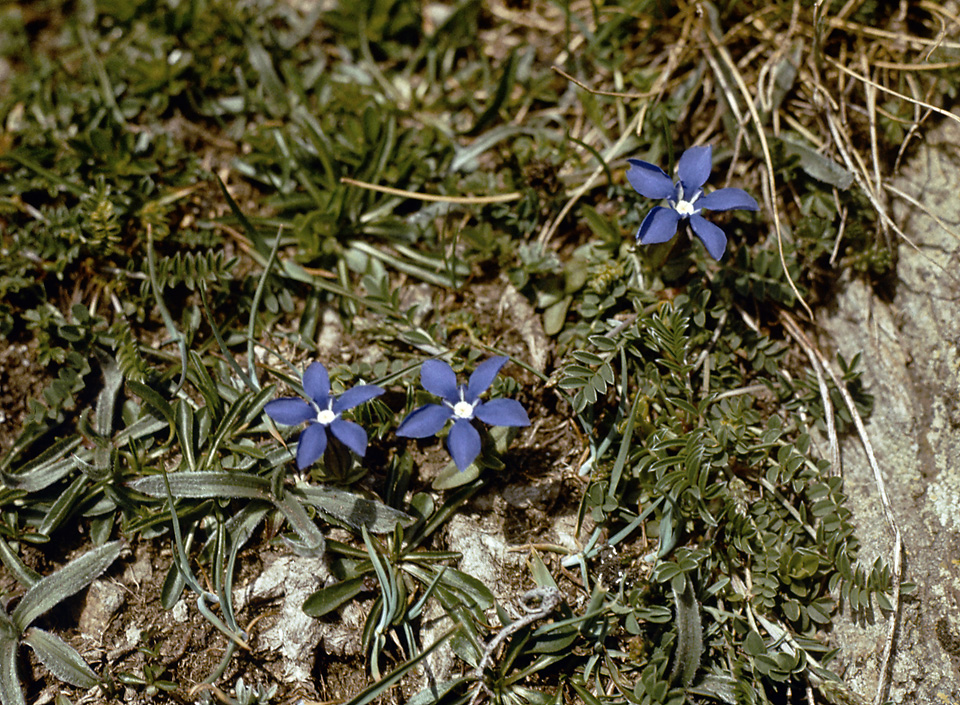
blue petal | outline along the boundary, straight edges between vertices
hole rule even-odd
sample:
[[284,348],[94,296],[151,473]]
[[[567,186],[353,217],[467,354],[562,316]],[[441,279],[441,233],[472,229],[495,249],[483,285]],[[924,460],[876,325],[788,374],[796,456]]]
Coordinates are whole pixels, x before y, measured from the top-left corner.
[[760,210],[757,201],[743,190],[738,188],[723,188],[706,195],[696,201],[695,207],[709,210],[722,211],[734,209],[742,209],[755,211]]
[[690,216],[690,222],[695,234],[699,238],[706,248],[708,252],[715,260],[719,261],[722,257],[725,251],[727,239],[724,233],[719,227],[708,221],[698,214]]
[[300,434],[299,438],[296,456],[298,468],[302,470],[310,466],[318,460],[324,453],[327,443],[326,428],[320,424],[311,424]]
[[447,440],[448,449],[459,471],[464,471],[476,458],[479,454],[481,449],[481,441],[478,431],[465,419],[458,419],[452,427]]
[[435,395],[452,402],[459,401],[459,393],[456,376],[450,365],[443,361],[431,359],[424,362],[421,367],[421,383],[424,389]]
[[310,404],[302,399],[293,397],[284,397],[269,402],[264,406],[264,410],[270,418],[278,423],[286,425],[296,425],[316,416],[316,411]]
[[506,356],[497,356],[489,359],[480,364],[471,375],[469,381],[465,394],[465,400],[469,402],[473,402],[489,388],[499,371],[508,360]]
[[652,164],[636,159],[627,159],[631,166],[626,173],[626,177],[630,184],[639,194],[648,198],[661,199],[672,198],[676,196],[676,187],[667,174],[660,168]]
[[303,384],[304,390],[308,397],[318,402],[321,407],[326,408],[330,390],[330,385],[328,373],[324,366],[319,362],[314,362],[308,367],[303,376]]
[[492,426],[506,426],[517,427],[530,425],[529,417],[523,407],[518,401],[510,399],[495,399],[478,405],[474,410],[475,417]]
[[436,435],[453,415],[453,411],[448,407],[435,404],[428,404],[413,411],[402,421],[395,434],[400,437],[423,438]]
[[380,395],[386,391],[375,385],[361,385],[348,390],[335,399],[332,408],[335,413],[340,413],[356,406]]
[[678,163],[678,174],[686,196],[691,196],[707,182],[712,168],[712,146],[702,146],[700,147],[691,147],[684,152]]
[[650,211],[642,222],[636,237],[641,244],[655,244],[669,241],[676,233],[680,216],[674,209],[658,206]]
[[338,418],[329,425],[330,430],[337,439],[347,447],[359,456],[364,456],[367,445],[367,434],[363,428],[355,423]]

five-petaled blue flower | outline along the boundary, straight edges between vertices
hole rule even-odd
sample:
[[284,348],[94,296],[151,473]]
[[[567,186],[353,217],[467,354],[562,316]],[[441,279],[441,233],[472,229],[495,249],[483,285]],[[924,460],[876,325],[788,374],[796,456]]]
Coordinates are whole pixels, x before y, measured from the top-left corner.
[[348,390],[336,397],[331,395],[328,372],[320,362],[313,362],[303,374],[303,388],[309,400],[293,397],[280,398],[269,402],[263,408],[270,418],[282,425],[295,425],[308,421],[308,425],[299,436],[296,456],[298,468],[302,470],[310,466],[323,455],[327,445],[327,429],[343,444],[360,456],[364,456],[367,445],[367,435],[364,429],[354,422],[345,420],[340,416],[343,412],[384,393],[383,389],[375,385],[362,385]]
[[530,422],[526,412],[518,401],[510,399],[496,399],[482,403],[478,397],[488,389],[501,368],[507,361],[507,357],[493,357],[480,364],[471,375],[467,385],[458,385],[456,375],[448,363],[437,360],[426,360],[421,367],[421,383],[424,389],[442,399],[443,404],[427,404],[411,412],[402,422],[395,433],[398,437],[423,438],[436,435],[452,417],[454,422],[447,439],[448,449],[458,469],[462,472],[476,459],[481,449],[480,435],[471,423],[474,418],[493,426],[527,426]]
[[652,164],[636,159],[627,159],[631,166],[625,174],[629,182],[637,192],[646,197],[667,200],[670,207],[658,206],[653,208],[642,221],[636,237],[641,244],[663,243],[673,238],[682,219],[689,218],[692,229],[714,259],[720,260],[725,251],[727,239],[723,231],[700,215],[701,210],[729,210],[734,209],[759,210],[757,202],[740,188],[723,188],[704,195],[703,187],[710,175],[712,164],[712,146],[690,147],[682,155],[678,164],[679,181],[675,184],[663,170]]

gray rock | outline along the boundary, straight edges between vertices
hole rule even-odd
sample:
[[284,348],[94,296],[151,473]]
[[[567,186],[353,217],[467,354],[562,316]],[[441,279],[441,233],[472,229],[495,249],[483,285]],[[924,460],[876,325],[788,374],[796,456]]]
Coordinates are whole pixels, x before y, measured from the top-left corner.
[[[916,247],[900,243],[896,293],[892,303],[885,303],[859,282],[850,282],[829,315],[821,317],[825,348],[832,342],[847,359],[860,351],[867,389],[875,396],[875,406],[867,428],[896,518],[901,529],[905,551],[904,580],[918,584],[916,595],[902,600],[900,624],[892,659],[889,699],[897,703],[960,702],[960,567],[960,406],[957,399],[960,388],[960,280],[957,275],[960,240],[960,126],[948,121],[926,135],[925,142],[894,185],[936,215],[949,231],[904,199],[895,199],[895,218]],[[843,474],[862,545],[861,562],[868,569],[877,555],[892,565],[893,538],[882,512],[875,483],[860,441],[853,435],[842,442]],[[887,617],[878,611],[872,621],[856,623],[846,615],[834,625],[834,637],[841,650],[839,662],[848,685],[867,699],[875,699],[883,647],[888,632]]]

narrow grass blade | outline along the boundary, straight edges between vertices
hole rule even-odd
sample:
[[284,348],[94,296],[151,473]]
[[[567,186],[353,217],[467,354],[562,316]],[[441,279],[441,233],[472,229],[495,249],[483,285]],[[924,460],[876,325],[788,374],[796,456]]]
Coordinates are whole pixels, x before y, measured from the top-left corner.
[[32,648],[43,665],[55,676],[59,679],[74,686],[87,689],[92,688],[99,683],[99,678],[76,650],[57,636],[43,630],[34,627],[29,629],[24,637],[23,642]]
[[455,627],[441,636],[418,656],[412,659],[367,688],[344,705],[366,705],[386,694],[407,674],[419,666],[422,661],[461,628]]
[[42,578],[32,587],[26,593],[11,615],[13,622],[21,633],[36,619],[65,599],[87,586],[110,566],[120,554],[123,546],[119,540],[92,550],[50,575]]
[[257,376],[255,350],[257,314],[267,280],[276,259],[281,237],[283,225],[281,225],[278,231],[263,272],[258,283],[251,306],[248,328],[248,379],[254,390],[259,391],[261,387]]

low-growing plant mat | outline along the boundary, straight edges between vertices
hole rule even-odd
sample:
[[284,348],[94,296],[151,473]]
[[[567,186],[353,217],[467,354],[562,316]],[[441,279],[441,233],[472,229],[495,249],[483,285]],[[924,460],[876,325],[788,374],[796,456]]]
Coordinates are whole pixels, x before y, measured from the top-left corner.
[[[953,388],[955,349],[906,346],[938,332],[896,321],[917,290],[949,321],[957,224],[940,187],[916,181],[920,160],[956,164],[946,125],[956,123],[959,12],[955,2],[493,2],[148,0],[65,3],[53,0],[0,7],[0,589],[0,703],[19,703],[797,703],[958,701],[954,541]],[[907,423],[904,455],[891,462],[891,423]],[[903,654],[923,648],[931,673]],[[903,350],[865,342],[903,336]]]

